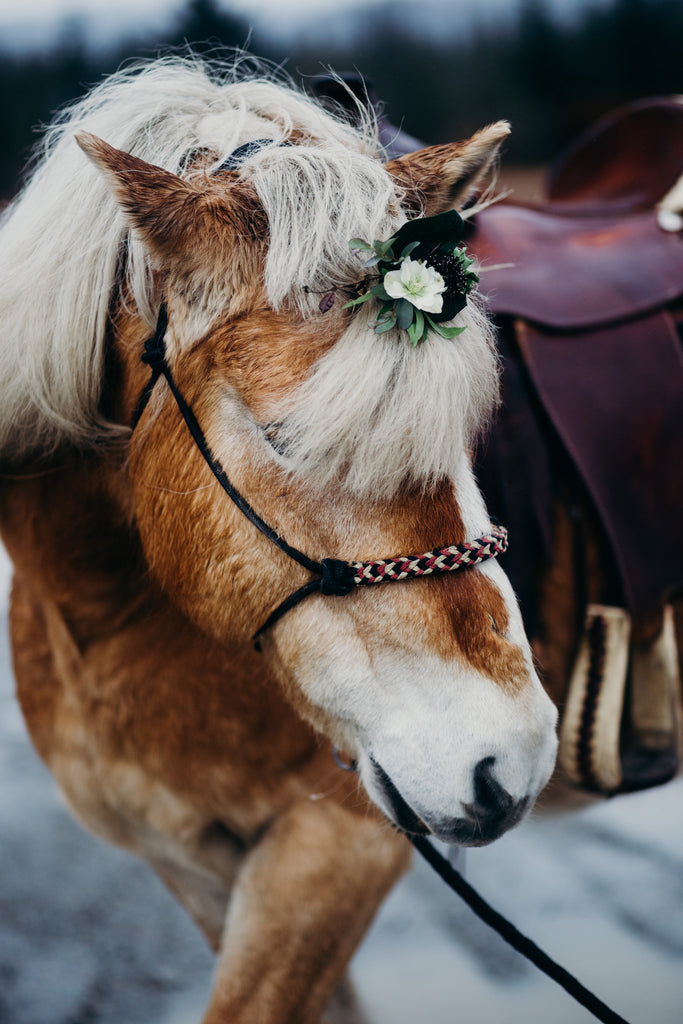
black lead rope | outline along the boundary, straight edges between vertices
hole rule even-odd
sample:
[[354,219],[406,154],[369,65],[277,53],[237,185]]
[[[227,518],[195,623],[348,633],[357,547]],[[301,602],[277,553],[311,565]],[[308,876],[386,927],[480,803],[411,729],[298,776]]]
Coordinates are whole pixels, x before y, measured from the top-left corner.
[[509,944],[559,985],[580,1004],[604,1024],[629,1024],[626,1020],[610,1008],[589,990],[575,977],[555,961],[497,911],[491,907],[463,877],[434,847],[425,837],[410,835],[406,837],[449,887],[458,894],[476,915],[494,930]]

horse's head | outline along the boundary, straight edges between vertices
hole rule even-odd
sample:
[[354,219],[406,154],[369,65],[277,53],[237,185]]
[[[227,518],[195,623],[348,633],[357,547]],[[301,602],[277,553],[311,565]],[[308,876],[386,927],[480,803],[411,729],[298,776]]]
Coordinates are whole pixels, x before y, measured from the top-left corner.
[[[463,143],[432,147],[382,166],[359,136],[310,107],[300,123],[259,123],[247,137],[270,138],[234,166],[219,152],[196,153],[181,178],[85,135],[80,144],[104,172],[133,229],[131,251],[139,263],[144,250],[158,298],[163,294],[168,308],[167,353],[174,377],[232,482],[282,538],[317,561],[330,556],[351,562],[413,554],[478,538],[491,524],[471,471],[468,447],[496,400],[496,359],[489,325],[473,299],[458,317],[465,333],[450,341],[431,331],[422,345],[412,346],[403,330],[375,333],[373,304],[344,308],[366,271],[348,243],[352,237],[387,240],[408,217],[449,209],[465,200],[493,160],[508,127],[496,124]],[[298,711],[356,761],[371,798],[399,825],[466,846],[488,842],[519,821],[551,774],[555,752],[555,711],[536,676],[514,595],[502,568],[492,560],[464,571],[357,590],[345,597],[316,595],[287,613],[263,638],[263,653]],[[132,439],[129,458],[136,518],[149,566],[165,589],[200,627],[231,647],[246,643],[280,601],[309,576],[254,528],[215,485],[165,384],[158,386]],[[137,360],[148,326],[131,313],[131,283],[115,324],[125,383],[119,418],[129,424],[146,377]]]

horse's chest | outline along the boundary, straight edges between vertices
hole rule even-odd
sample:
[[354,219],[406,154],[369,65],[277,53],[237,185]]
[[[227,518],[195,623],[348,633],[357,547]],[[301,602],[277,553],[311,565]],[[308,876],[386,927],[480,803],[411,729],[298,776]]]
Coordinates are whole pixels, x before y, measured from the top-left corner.
[[173,616],[128,624],[84,649],[76,642],[66,620],[54,603],[36,599],[25,585],[16,583],[12,603],[12,633],[18,696],[36,748],[55,774],[75,812],[95,831],[118,843],[136,849],[164,835],[185,844],[217,820],[247,839],[301,792],[300,767],[316,749],[312,734],[277,693],[232,669],[226,655]]

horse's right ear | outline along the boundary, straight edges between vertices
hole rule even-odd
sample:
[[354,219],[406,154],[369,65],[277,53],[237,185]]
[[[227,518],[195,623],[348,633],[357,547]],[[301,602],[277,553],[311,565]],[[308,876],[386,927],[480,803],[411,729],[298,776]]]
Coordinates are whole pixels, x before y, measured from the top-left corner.
[[132,226],[137,229],[152,254],[163,264],[169,262],[183,235],[196,230],[196,206],[200,203],[201,192],[190,183],[169,172],[113,147],[90,133],[78,132],[75,137],[78,144],[84,152],[103,173],[114,195]]
[[[238,231],[242,236],[247,233],[243,220],[248,201],[243,183],[235,187],[234,203],[224,178],[220,183],[203,180],[201,186],[113,147],[90,133],[78,132],[75,139],[83,151],[104,174],[116,199],[161,269],[179,266],[186,275],[205,264],[207,259],[206,247],[211,241],[215,255],[216,239],[221,236],[226,241]],[[252,226],[255,231],[257,216],[252,210]]]

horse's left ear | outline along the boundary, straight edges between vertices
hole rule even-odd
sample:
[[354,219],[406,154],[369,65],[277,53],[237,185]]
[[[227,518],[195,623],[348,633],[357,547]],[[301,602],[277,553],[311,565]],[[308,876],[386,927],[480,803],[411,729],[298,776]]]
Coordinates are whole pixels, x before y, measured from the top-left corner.
[[493,165],[503,141],[510,134],[510,127],[507,121],[499,121],[479,131],[467,141],[428,147],[385,163],[386,169],[406,191],[406,205],[429,216],[455,208],[462,208],[479,186]]

